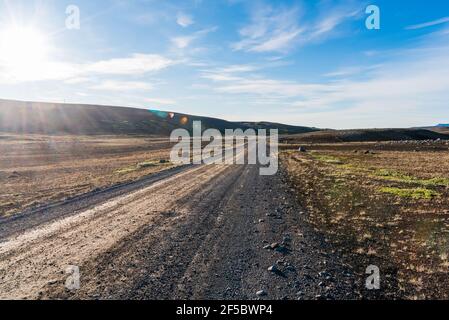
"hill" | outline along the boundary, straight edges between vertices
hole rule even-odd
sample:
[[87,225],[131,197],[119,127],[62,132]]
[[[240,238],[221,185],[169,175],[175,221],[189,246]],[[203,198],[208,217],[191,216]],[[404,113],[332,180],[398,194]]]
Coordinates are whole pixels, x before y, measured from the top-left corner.
[[436,132],[444,134],[449,134],[449,125],[447,124],[439,124],[439,125],[431,127],[427,127],[426,129]]
[[265,122],[238,122],[240,123],[242,127],[248,127],[256,129],[277,129],[279,130],[279,134],[299,134],[303,133],[316,132],[321,130],[317,128],[304,127],[298,126],[285,125],[285,124]]
[[47,103],[0,100],[0,131],[12,133],[43,134],[70,134],[93,135],[122,134],[147,135],[159,135],[168,136],[174,129],[181,128],[191,129],[193,121],[201,120],[204,128],[214,128],[224,132],[225,129],[235,129],[240,128],[245,130],[250,128],[279,129],[282,134],[311,132],[318,130],[313,128],[290,126],[265,122],[258,123],[242,122],[231,122],[219,119],[158,111],[151,111],[142,109],[107,106]]
[[350,142],[365,142],[388,141],[420,140],[437,140],[435,139],[449,140],[449,135],[425,129],[362,129],[360,130],[328,130],[303,134],[293,135],[283,139],[290,142],[303,143],[327,143]]

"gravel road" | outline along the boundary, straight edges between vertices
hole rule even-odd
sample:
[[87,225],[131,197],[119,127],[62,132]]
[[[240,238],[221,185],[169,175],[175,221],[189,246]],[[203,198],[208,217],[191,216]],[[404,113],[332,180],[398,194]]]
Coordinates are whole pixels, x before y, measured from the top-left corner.
[[[307,224],[304,212],[285,181],[282,169],[276,176],[260,176],[258,165],[213,165],[209,166],[189,166],[154,176],[132,184],[92,194],[13,219],[0,220],[0,299],[268,299],[347,299],[359,297],[355,289],[358,277],[338,261],[326,241]],[[81,274],[79,290],[71,291],[65,288],[66,277],[65,271],[68,265],[78,266]]]

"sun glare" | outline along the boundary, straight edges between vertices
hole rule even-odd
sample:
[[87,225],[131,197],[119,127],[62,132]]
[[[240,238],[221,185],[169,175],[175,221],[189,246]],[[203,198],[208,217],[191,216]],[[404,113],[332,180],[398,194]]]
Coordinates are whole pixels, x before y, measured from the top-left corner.
[[47,60],[48,49],[49,49],[47,40],[43,33],[32,27],[19,27],[15,26],[4,29],[0,33],[0,61],[2,65],[7,67],[11,72],[11,76],[18,78],[32,78],[39,69],[41,64]]

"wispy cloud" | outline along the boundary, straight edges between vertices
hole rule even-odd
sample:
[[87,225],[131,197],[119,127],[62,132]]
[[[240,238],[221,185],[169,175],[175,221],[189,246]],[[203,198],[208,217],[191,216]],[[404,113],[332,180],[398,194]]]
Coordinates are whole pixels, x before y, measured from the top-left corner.
[[228,81],[229,82],[233,81],[239,83],[243,80],[248,78],[253,79],[261,79],[261,76],[255,73],[260,71],[278,67],[284,66],[290,62],[278,61],[271,61],[273,62],[256,63],[246,64],[230,65],[212,68],[205,69],[201,70],[201,77],[216,82]]
[[268,96],[282,98],[289,98],[303,96],[308,96],[312,93],[321,93],[332,90],[332,88],[324,84],[316,84],[298,83],[291,81],[287,81],[271,79],[254,79],[246,78],[229,85],[224,85],[217,87],[217,91],[226,93],[243,94],[248,94],[264,96]]
[[101,61],[85,66],[84,70],[88,73],[110,74],[123,75],[130,75],[143,74],[164,69],[175,63],[171,60],[160,55],[150,54],[134,54],[130,57],[124,58],[119,58]]
[[182,49],[186,48],[197,38],[194,36],[182,36],[180,37],[175,37],[171,39],[171,41],[177,48]]
[[217,82],[226,81],[237,81],[242,80],[243,74],[255,71],[260,68],[251,64],[242,64],[240,65],[232,65],[202,70],[201,75],[202,78],[210,80]]
[[[429,105],[432,105],[435,115],[437,109],[444,110],[447,106],[449,87],[449,61],[447,57],[449,53],[449,35],[440,34],[438,38],[418,46],[413,50],[401,50],[397,54],[401,57],[400,61],[389,56],[390,61],[366,67],[347,67],[325,75],[338,78],[332,81],[314,82],[300,82],[260,77],[256,74],[247,73],[231,80],[215,77],[214,91],[236,96],[241,101],[247,98],[251,101],[264,100],[268,99],[268,105],[281,106],[297,113],[301,111],[301,120],[306,113],[309,119],[314,119],[315,123],[322,126],[335,127],[336,120],[345,123],[350,119],[353,123],[359,116],[360,122],[359,127],[368,126],[373,123],[373,117],[377,117],[374,122],[378,122],[380,126],[397,125],[403,121],[403,125],[412,123],[418,125],[427,122],[418,116],[429,118]],[[390,123],[381,117],[387,113],[395,114]],[[352,76],[359,73],[364,73],[363,79],[353,79]]]
[[238,42],[232,44],[231,47],[235,50],[242,50],[252,52],[277,52],[284,53],[296,45],[304,45],[308,43],[321,40],[336,32],[336,28],[345,22],[355,18],[360,14],[360,10],[356,6],[351,5],[339,6],[328,10],[320,9],[324,12],[314,21],[306,21],[302,18],[300,8],[296,6],[288,8],[283,7],[279,8],[274,8],[270,6],[266,6],[260,7],[252,12],[251,17],[251,23],[247,26],[241,29],[239,33],[242,39]]
[[425,28],[442,24],[447,23],[449,22],[449,17],[445,17],[440,19],[439,19],[423,23],[419,24],[413,25],[406,27],[406,30],[413,30]]
[[144,101],[158,105],[176,105],[177,103],[176,101],[171,99],[155,98],[145,98]]
[[367,66],[350,66],[338,69],[334,71],[324,74],[325,77],[334,78],[339,78],[344,77],[355,76],[363,74],[363,75],[367,75],[367,73],[377,69],[381,67],[381,65],[369,65]]
[[344,7],[338,7],[331,10],[325,10],[323,15],[309,28],[304,40],[307,42],[321,40],[336,33],[338,27],[347,21],[357,18],[361,12],[360,9],[356,8],[352,6],[346,6]]
[[145,82],[135,81],[117,81],[107,80],[91,87],[91,89],[110,91],[133,91],[148,90],[152,90],[153,86],[152,85]]
[[74,83],[84,82],[89,77],[97,75],[102,76],[110,75],[129,76],[141,75],[156,72],[167,68],[177,63],[177,62],[161,55],[136,53],[124,58],[116,58],[87,63],[79,63],[47,61],[42,61],[38,64],[33,65],[31,69],[29,67],[25,68],[19,65],[4,64],[0,58],[0,83],[15,83],[35,81],[62,80]]
[[217,27],[210,27],[212,28],[208,28],[200,30],[190,35],[184,36],[178,36],[171,38],[171,42],[179,49],[184,49],[188,47],[196,40],[210,33],[214,32],[219,28]]
[[194,24],[194,20],[192,16],[186,14],[181,12],[180,11],[177,15],[177,24],[184,28],[188,27],[193,24]]
[[239,32],[243,40],[231,45],[234,50],[241,50],[259,52],[264,52],[275,51],[282,52],[288,49],[291,44],[298,36],[301,32],[301,28],[298,25],[298,7],[275,9],[271,7],[267,6],[256,9],[252,14],[250,25],[242,28]]

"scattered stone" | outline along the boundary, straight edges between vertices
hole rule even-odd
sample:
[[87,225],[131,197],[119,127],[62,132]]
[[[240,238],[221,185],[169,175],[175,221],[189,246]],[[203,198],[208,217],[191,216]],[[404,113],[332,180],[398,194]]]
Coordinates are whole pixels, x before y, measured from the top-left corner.
[[268,294],[263,290],[258,291],[256,294],[258,297],[266,296]]
[[286,275],[282,271],[278,269],[276,265],[275,265],[268,267],[268,271],[279,276],[286,278]]
[[272,250],[279,248],[280,247],[279,243],[273,243],[270,245],[271,249],[274,249]]
[[272,267],[271,265],[268,269],[269,272],[278,273],[279,271],[279,270],[274,264]]

